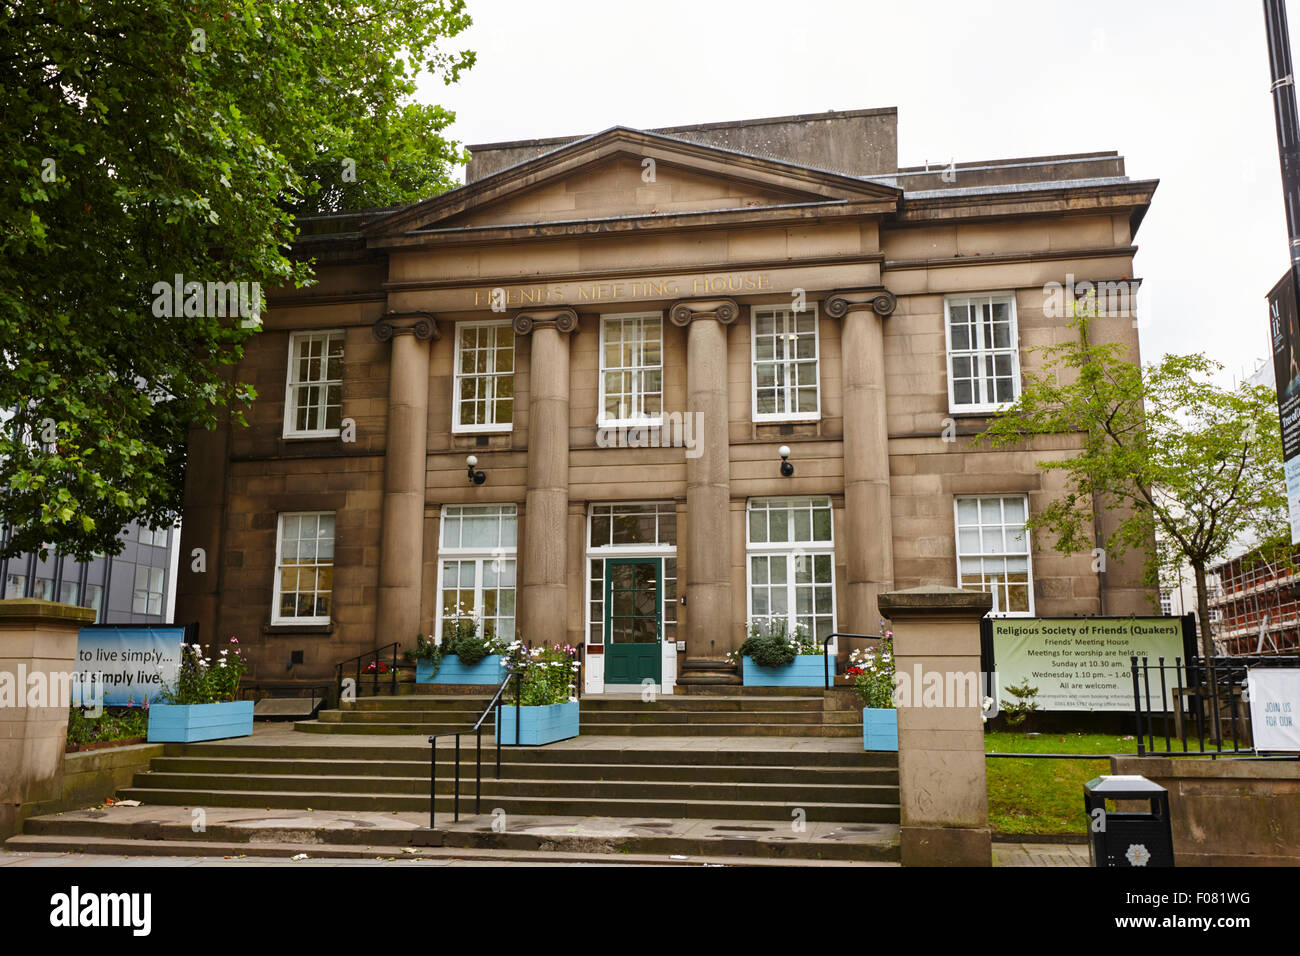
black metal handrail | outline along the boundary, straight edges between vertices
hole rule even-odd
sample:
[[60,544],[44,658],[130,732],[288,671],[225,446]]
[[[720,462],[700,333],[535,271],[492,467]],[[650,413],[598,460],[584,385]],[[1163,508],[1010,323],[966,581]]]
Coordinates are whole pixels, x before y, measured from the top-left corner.
[[397,676],[397,657],[400,646],[399,642],[393,642],[342,661],[336,665],[336,688],[341,702],[344,669],[347,665],[355,663],[355,688],[359,691],[361,685],[362,661],[369,660],[374,666],[374,672],[371,684],[372,693],[379,687],[380,663],[379,656],[385,651],[392,649],[392,664],[390,669],[392,693],[396,694]]
[[829,663],[829,643],[834,639],[838,637],[868,639],[880,639],[880,635],[871,635],[843,632],[833,632],[822,641],[823,647],[825,688],[831,688],[831,671]]
[[436,801],[437,739],[444,737],[455,737],[453,812],[455,823],[459,820],[460,774],[460,736],[470,733],[476,734],[476,781],[475,814],[481,811],[481,770],[482,726],[488,715],[495,710],[494,727],[494,736],[496,740],[496,778],[500,780],[501,768],[501,751],[500,714],[501,698],[511,680],[515,680],[516,734],[516,745],[520,744],[520,710],[522,671],[511,671],[506,676],[474,724],[470,729],[432,735],[427,739],[431,746],[430,783],[430,829],[435,829]]

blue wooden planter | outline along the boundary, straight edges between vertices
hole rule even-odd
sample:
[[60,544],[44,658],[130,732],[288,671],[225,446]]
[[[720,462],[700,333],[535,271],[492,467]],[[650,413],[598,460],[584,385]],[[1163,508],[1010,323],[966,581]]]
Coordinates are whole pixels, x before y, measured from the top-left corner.
[[190,742],[247,736],[253,733],[254,701],[235,701],[198,705],[154,704],[149,707],[147,740],[151,742]]
[[863,708],[863,729],[864,751],[898,751],[898,729],[897,710],[892,708]]
[[[764,667],[757,665],[748,655],[742,658],[742,680],[744,686],[769,686],[824,687],[827,673],[826,661],[822,655],[797,655],[792,663],[784,667]],[[829,673],[833,684],[836,662],[832,657],[829,666]]]
[[[579,702],[569,702],[553,705],[525,706],[519,707],[520,717],[519,745],[540,745],[577,736],[579,732]],[[516,744],[515,705],[503,704],[500,710],[500,739],[504,745]]]
[[448,655],[443,658],[437,673],[432,673],[433,666],[431,662],[423,660],[417,661],[416,670],[416,683],[483,685],[499,685],[505,676],[502,655],[488,655],[476,664],[471,666],[462,665],[457,655]]

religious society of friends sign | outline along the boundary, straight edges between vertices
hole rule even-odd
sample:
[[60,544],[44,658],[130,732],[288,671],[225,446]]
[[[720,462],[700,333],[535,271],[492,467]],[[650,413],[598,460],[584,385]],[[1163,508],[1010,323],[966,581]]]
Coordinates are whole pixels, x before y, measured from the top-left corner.
[[1184,656],[1183,623],[1179,618],[1157,617],[1153,618],[1080,618],[988,619],[992,632],[992,669],[996,671],[1000,695],[1006,697],[1008,686],[1026,683],[1039,690],[1035,700],[1044,711],[1124,711],[1133,709],[1131,657],[1146,658],[1153,667],[1162,656],[1168,666]]

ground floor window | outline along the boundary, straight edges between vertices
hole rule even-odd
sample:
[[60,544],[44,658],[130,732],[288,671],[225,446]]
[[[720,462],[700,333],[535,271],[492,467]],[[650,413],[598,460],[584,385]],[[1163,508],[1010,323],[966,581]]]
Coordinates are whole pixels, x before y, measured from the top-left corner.
[[993,594],[993,614],[1031,615],[1033,611],[1029,539],[1026,532],[1027,498],[1023,495],[961,497],[955,498],[955,512],[959,587],[983,590]]
[[835,632],[834,563],[831,505],[828,496],[752,499],[747,506],[747,543],[748,615],[750,623],[765,627],[784,625],[790,635],[800,630],[805,636],[822,640]]
[[433,632],[441,638],[448,636],[459,621],[473,621],[479,634],[510,642],[515,636],[517,505],[457,506],[443,508],[440,542],[437,616]]
[[335,512],[303,512],[280,514],[278,523],[273,623],[321,624],[330,622],[334,550]]

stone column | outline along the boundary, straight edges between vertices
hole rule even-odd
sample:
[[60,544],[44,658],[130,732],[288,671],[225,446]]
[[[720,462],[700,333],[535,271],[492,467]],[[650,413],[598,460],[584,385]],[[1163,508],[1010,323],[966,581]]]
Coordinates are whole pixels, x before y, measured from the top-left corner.
[[991,866],[982,710],[983,684],[981,678],[979,620],[991,609],[992,597],[988,593],[945,587],[924,587],[880,594],[879,608],[892,622],[898,710],[899,775],[901,818],[900,851],[904,866]]
[[700,455],[686,458],[686,511],[689,528],[685,555],[686,639],[688,660],[719,656],[739,646],[732,613],[732,585],[730,559],[730,488],[728,404],[727,327],[739,317],[739,306],[731,299],[685,301],[674,304],[669,313],[670,322],[687,328],[687,413],[694,416]]
[[423,542],[426,483],[430,341],[439,337],[436,321],[429,313],[388,313],[375,324],[373,334],[379,342],[392,342],[390,370],[384,494],[382,506],[378,600],[374,645],[396,641],[411,644],[421,629],[421,587],[423,567]]
[[842,319],[843,457],[845,497],[846,579],[844,589],[846,607],[838,620],[841,630],[875,636],[881,614],[878,607],[878,595],[893,586],[892,528],[883,346],[883,321],[896,307],[896,297],[881,288],[835,293],[825,299],[822,309],[827,316]]
[[[0,841],[15,833],[37,802],[55,800],[60,796],[70,700],[60,693],[51,698],[52,685],[64,683],[60,675],[71,675],[77,671],[77,637],[80,626],[94,622],[94,610],[35,599],[0,600],[0,689],[0,735]],[[42,699],[29,699],[29,691],[40,690]],[[38,674],[43,688],[29,679]]]
[[519,637],[534,644],[566,642],[567,636],[567,568],[570,435],[569,348],[568,335],[578,329],[577,313],[570,309],[516,314],[511,323],[517,336],[531,335],[529,375],[529,417],[527,443],[526,490],[519,571],[517,618]]

